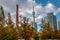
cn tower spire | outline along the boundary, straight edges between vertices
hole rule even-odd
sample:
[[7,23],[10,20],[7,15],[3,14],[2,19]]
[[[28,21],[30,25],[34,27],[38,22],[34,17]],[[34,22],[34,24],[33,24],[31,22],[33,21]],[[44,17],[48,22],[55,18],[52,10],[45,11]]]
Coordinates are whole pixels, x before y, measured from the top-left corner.
[[35,21],[35,16],[34,5],[33,7],[33,13],[32,11],[33,17],[33,26],[36,30],[37,33],[37,23]]
[[32,11],[33,17],[33,21],[35,24],[35,16],[34,5],[33,7],[33,13]]

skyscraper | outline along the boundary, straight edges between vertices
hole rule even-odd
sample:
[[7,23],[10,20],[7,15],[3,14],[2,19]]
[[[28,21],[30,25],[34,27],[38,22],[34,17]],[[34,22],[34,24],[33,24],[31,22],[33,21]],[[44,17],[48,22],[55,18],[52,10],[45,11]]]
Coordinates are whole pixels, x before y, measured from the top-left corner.
[[41,30],[42,30],[44,23],[44,19],[42,17],[41,22],[39,25],[41,26]]
[[4,15],[4,11],[2,6],[0,6],[0,24],[3,24],[5,16]]
[[58,22],[58,27],[60,31],[60,19]]
[[12,22],[10,13],[8,13],[8,20],[7,25],[11,28],[13,28],[13,22]]
[[50,24],[50,28],[53,30],[54,30],[54,26],[58,27],[57,26],[56,16],[52,13],[48,13],[44,18],[44,23],[49,23]]

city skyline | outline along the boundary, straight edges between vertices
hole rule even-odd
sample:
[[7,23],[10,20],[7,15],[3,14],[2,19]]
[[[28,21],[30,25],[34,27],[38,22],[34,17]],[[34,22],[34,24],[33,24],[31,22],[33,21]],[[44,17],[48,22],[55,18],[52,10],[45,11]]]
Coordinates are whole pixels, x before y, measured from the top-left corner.
[[[13,1],[11,0],[0,0],[0,5],[2,5],[3,6],[6,19],[7,19],[7,15],[9,11],[10,12],[12,17],[12,19],[15,23],[15,9],[16,11],[15,6],[17,4],[19,4],[19,15],[22,15],[27,17],[28,15],[28,19],[29,17],[32,21],[32,9],[34,4],[35,8],[35,12],[36,14],[35,19],[38,24],[42,23],[41,22],[41,20],[46,14],[46,13],[50,12],[54,12],[55,16],[56,14],[57,20],[57,21],[60,20],[60,15],[59,17],[60,13],[59,14],[60,11],[59,0],[57,1],[58,0],[53,1],[51,0],[43,0],[46,2],[44,2],[41,0],[33,0],[35,1],[31,0],[25,0],[27,1],[21,0],[16,0],[18,1],[14,0]],[[58,2],[56,3],[55,4],[56,1]],[[38,25],[38,27],[39,27],[39,26]]]
[[0,40],[60,40],[60,4],[59,6],[60,0],[54,0],[56,1],[50,0],[43,0],[45,1],[41,0],[0,0]]

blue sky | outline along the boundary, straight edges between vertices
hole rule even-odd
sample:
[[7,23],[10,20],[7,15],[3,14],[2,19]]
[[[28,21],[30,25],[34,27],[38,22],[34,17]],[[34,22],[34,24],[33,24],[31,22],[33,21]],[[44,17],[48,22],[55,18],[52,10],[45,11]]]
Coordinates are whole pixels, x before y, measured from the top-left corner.
[[60,7],[59,3],[60,5],[60,0],[35,0],[37,4],[38,4],[42,3],[43,5],[43,6],[47,4],[48,2],[48,1],[52,3],[57,7]]
[[[42,4],[44,6],[49,2],[50,2],[57,8],[59,8],[60,6],[60,0],[35,0],[37,4]],[[56,13],[57,20],[60,20],[60,13],[59,11],[57,15]]]
[[[53,4],[56,8],[59,8],[60,6],[60,0],[35,0],[37,4],[42,4],[44,6],[49,2]],[[60,20],[60,13],[59,11],[57,15],[56,13],[57,19],[58,20]]]
[[[56,8],[59,8],[60,7],[59,3],[60,5],[60,0],[35,0],[37,4],[42,4],[44,6],[49,2],[53,4]],[[59,19],[60,21],[60,13],[59,11],[56,15],[57,23]],[[38,26],[38,28],[39,28],[39,27]]]
[[[7,20],[8,14],[7,16],[8,12],[10,12],[12,17],[11,17],[15,24],[15,19],[16,15],[15,17],[16,13],[16,4],[19,4],[19,16],[22,15],[23,16],[27,16],[25,17],[29,18],[30,21],[29,22],[33,21],[32,20],[32,9],[34,4],[35,10],[34,8],[35,12],[35,20],[38,25],[41,24],[41,19],[45,17],[44,16],[48,13],[52,12],[56,15],[57,19],[57,21],[60,20],[60,0],[33,0],[35,1],[31,0],[0,0],[0,5],[2,5],[4,9],[5,17]],[[40,26],[38,26],[38,31],[40,28]]]

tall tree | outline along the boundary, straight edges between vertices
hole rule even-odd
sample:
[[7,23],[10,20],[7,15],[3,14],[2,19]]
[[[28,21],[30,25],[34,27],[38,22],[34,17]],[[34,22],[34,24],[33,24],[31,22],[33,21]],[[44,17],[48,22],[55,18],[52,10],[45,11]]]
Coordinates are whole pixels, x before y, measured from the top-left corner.
[[51,34],[52,32],[50,26],[50,24],[49,23],[45,23],[43,28],[40,33],[40,37],[45,38],[51,38]]
[[31,25],[27,24],[26,17],[23,18],[24,20],[21,26],[23,29],[21,35],[22,38],[26,40],[30,40],[30,38],[34,37],[35,30],[32,26],[31,28]]
[[4,27],[1,25],[0,26],[0,40],[4,40],[5,34],[6,34],[5,31]]
[[16,31],[15,30],[15,29],[7,27],[5,27],[5,34],[6,32],[4,39],[7,40],[18,40]]

